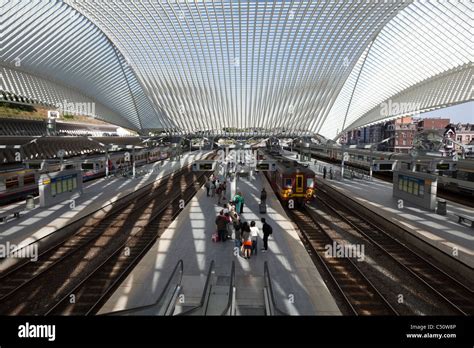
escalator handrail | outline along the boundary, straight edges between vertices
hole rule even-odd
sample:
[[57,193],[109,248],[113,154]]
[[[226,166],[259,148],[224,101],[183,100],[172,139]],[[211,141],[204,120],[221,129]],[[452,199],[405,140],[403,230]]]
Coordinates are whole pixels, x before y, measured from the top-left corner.
[[265,260],[264,267],[264,277],[265,287],[267,288],[270,302],[271,302],[271,306],[272,306],[275,313],[274,315],[287,316],[288,314],[279,309],[277,305],[276,304],[273,292],[272,283],[267,260],[266,262]]
[[[236,262],[232,261],[231,271],[230,280],[229,291],[228,302],[224,310],[221,315],[227,315],[229,311],[233,306],[235,298],[234,298],[235,278],[235,263]],[[231,315],[233,315],[232,310],[230,314]]]
[[[176,273],[179,269],[179,279],[175,287],[175,290],[178,286],[180,288],[184,270],[184,263],[181,258],[176,265],[173,271],[168,279],[166,284],[163,290],[158,298],[154,303],[142,306],[122,310],[106,313],[102,315],[121,315],[125,313],[139,311],[148,308],[150,308],[160,303],[160,302],[168,292],[172,279],[174,279]],[[170,304],[166,304],[167,310]]]
[[204,307],[207,298],[211,288],[211,282],[215,264],[214,260],[212,260],[210,265],[209,268],[204,288],[199,305],[188,310],[178,314],[179,315],[188,315]]

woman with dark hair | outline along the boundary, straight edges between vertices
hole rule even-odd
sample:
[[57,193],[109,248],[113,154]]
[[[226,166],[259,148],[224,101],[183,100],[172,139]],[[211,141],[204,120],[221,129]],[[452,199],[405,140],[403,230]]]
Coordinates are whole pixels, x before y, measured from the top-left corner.
[[249,259],[251,254],[252,248],[251,231],[248,222],[243,222],[241,227],[243,244],[242,245],[242,251],[244,258]]
[[233,221],[234,239],[235,247],[240,248],[242,244],[241,233],[241,223],[237,213],[235,211],[231,213],[232,223]]

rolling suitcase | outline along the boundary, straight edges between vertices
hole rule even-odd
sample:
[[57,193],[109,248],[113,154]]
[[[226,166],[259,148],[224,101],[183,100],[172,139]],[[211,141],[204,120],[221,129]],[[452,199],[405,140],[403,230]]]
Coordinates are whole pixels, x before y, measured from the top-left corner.
[[264,203],[260,203],[259,208],[259,210],[261,214],[265,214],[266,212],[266,204]]

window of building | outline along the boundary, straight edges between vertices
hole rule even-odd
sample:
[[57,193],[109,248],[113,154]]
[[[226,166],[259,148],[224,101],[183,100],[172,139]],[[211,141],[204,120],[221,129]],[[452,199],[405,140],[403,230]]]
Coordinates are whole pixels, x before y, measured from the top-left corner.
[[458,136],[457,139],[458,142],[461,142],[462,140],[462,136]]

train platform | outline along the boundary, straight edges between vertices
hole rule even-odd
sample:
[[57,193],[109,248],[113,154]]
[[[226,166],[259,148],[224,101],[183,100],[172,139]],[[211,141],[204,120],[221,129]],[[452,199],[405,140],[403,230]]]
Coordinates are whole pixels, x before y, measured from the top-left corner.
[[[392,196],[393,189],[392,184],[375,178],[371,180],[347,179],[341,181],[322,179],[322,175],[315,170],[320,180],[341,192],[345,195],[355,200],[365,207],[397,224],[413,235],[428,243],[448,256],[457,260],[470,268],[474,268],[474,231],[471,227],[459,223],[456,214],[467,216],[472,216],[472,209],[451,201],[447,201],[447,215],[443,216],[403,201],[403,207],[399,208],[398,199]],[[297,160],[295,154],[285,150],[284,157]],[[312,161],[309,167],[316,169]],[[328,168],[332,166],[337,167],[328,163]]]
[[[237,315],[265,315],[259,309],[263,304],[263,291],[261,287],[264,275],[264,262],[268,263],[276,303],[280,310],[291,315],[341,315],[339,309],[304,246],[263,174],[257,174],[247,179],[232,180],[227,199],[237,191],[242,192],[245,202],[242,216],[244,221],[256,221],[260,231],[262,225],[259,219],[264,216],[273,229],[273,233],[269,239],[269,251],[263,254],[259,249],[263,246],[262,235],[258,241],[258,253],[247,260],[234,251],[234,240],[215,243],[210,239],[215,230],[215,218],[222,207],[218,206],[215,198],[207,197],[205,189],[200,190],[156,242],[100,310],[99,314],[134,308],[155,303],[162,291],[172,271],[179,260],[183,260],[184,264],[182,291],[185,305],[190,306],[196,305],[201,297],[209,266],[214,259],[218,281],[223,281],[230,276],[231,264],[235,261],[235,267]],[[268,191],[267,214],[259,214],[259,199],[262,186]]]
[[111,176],[84,183],[82,194],[73,197],[58,204],[48,207],[39,207],[39,197],[35,197],[35,208],[26,211],[26,202],[22,201],[0,208],[0,215],[11,214],[16,211],[20,212],[20,218],[12,218],[0,225],[0,243],[18,247],[25,246],[52,234],[58,230],[75,222],[84,217],[102,209],[109,210],[116,202],[147,185],[160,180],[194,161],[207,155],[210,151],[196,151],[183,154],[180,160],[175,161],[165,160],[162,165],[158,162],[137,167],[137,178],[128,178]]

